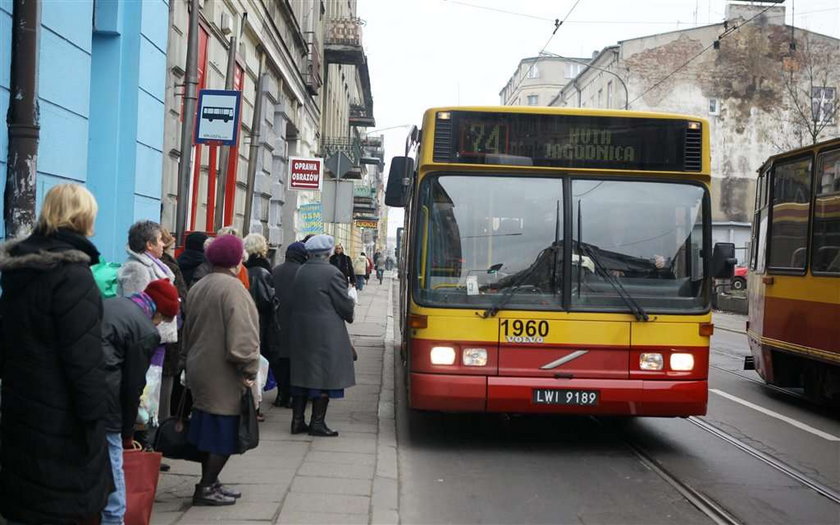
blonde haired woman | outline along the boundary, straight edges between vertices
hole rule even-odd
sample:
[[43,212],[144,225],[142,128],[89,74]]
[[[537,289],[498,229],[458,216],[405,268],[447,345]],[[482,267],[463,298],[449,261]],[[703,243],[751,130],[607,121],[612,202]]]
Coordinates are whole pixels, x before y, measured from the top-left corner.
[[96,516],[105,506],[112,482],[105,428],[108,399],[101,338],[102,300],[89,267],[99,261],[99,253],[87,238],[93,234],[97,203],[88,190],[75,183],[54,186],[45,196],[37,226],[33,234],[24,240],[9,242],[0,247],[2,342],[0,377],[2,381],[2,449],[0,453],[0,513],[9,521],[32,523],[59,523],[79,521]]
[[[260,353],[267,359],[272,370],[277,370],[279,356],[275,343],[277,337],[274,332],[275,292],[271,274],[272,270],[271,263],[267,260],[268,246],[265,237],[257,233],[253,233],[246,236],[244,240],[245,251],[248,257],[245,263],[250,284],[250,292],[259,313],[260,337]],[[257,391],[254,399],[262,400],[261,392]],[[262,413],[257,418],[262,420]]]

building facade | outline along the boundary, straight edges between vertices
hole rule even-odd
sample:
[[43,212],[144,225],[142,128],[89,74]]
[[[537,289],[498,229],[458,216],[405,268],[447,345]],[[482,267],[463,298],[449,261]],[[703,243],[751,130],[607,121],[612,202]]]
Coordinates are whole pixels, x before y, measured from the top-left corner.
[[[223,225],[234,225],[238,230],[264,234],[273,249],[283,245],[289,237],[294,241],[297,195],[286,190],[289,156],[312,157],[318,153],[322,103],[321,42],[323,32],[324,4],[319,0],[288,1],[242,0],[227,2],[200,1],[199,48],[198,57],[199,89],[232,89],[241,91],[241,117],[238,147],[194,146],[193,151],[187,230],[214,231]],[[187,0],[172,0],[166,93],[166,136],[164,169],[163,222],[174,227],[178,188],[183,97],[189,16]],[[232,53],[235,64],[228,65]],[[254,185],[249,188],[249,174]]]
[[[73,2],[44,2],[40,4],[38,88],[40,115],[40,140],[37,160],[36,201],[38,208],[46,192],[57,183],[74,182],[86,185],[96,197],[99,207],[94,240],[106,261],[124,260],[128,227],[138,219],[159,220],[161,211],[161,172],[164,136],[164,109],[169,9],[167,0],[152,0],[141,2],[96,2],[92,0],[80,0]],[[0,114],[6,115],[9,99],[13,2],[1,2],[0,7]],[[8,135],[5,123],[0,129],[0,170],[6,174]]]
[[729,3],[724,23],[627,40],[603,49],[574,81],[563,87],[552,105],[597,108],[622,108],[620,95],[616,96],[616,89],[628,90],[631,110],[684,113],[704,117],[710,121],[713,180],[712,198],[715,241],[735,241],[741,261],[749,234],[754,199],[756,171],[769,155],[839,135],[836,116],[837,90],[840,85],[840,40],[785,25],[785,8]]
[[530,106],[548,106],[556,96],[559,90],[578,75],[591,59],[585,58],[568,58],[547,54],[543,54],[539,56],[522,59],[513,74],[499,94],[501,105]]

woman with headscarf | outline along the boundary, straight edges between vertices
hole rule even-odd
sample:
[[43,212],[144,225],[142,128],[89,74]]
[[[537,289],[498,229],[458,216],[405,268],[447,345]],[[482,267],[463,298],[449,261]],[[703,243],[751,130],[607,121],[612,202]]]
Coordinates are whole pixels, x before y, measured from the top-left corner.
[[194,279],[194,271],[205,261],[204,250],[204,244],[208,237],[204,232],[193,232],[186,237],[185,248],[178,258],[177,261],[183,275],[184,281],[188,288],[192,286]]
[[70,523],[93,518],[104,508],[113,484],[106,435],[108,400],[101,324],[103,313],[102,298],[89,267],[99,261],[99,252],[88,239],[93,233],[98,204],[88,190],[78,184],[61,184],[51,188],[45,197],[35,231],[23,241],[11,241],[0,247],[2,338],[0,357],[2,444],[0,451],[0,512],[8,521],[32,523]]
[[299,268],[307,259],[307,254],[305,246],[302,242],[294,242],[287,247],[284,263],[275,267],[272,273],[272,277],[277,305],[274,320],[276,338],[273,342],[277,359],[272,365],[278,390],[274,405],[280,407],[292,408],[292,402],[290,393],[289,342],[290,317],[292,309],[296,301],[291,292],[293,282]]
[[185,365],[187,382],[194,398],[188,438],[206,456],[202,462],[202,474],[193,496],[193,504],[207,506],[232,505],[241,494],[221,484],[218,478],[230,455],[238,452],[238,433],[242,396],[245,389],[253,387],[259,366],[259,316],[251,296],[236,277],[242,265],[243,243],[235,235],[220,235],[206,249],[206,257],[214,266],[214,270],[195,284],[188,294],[189,308],[184,326],[181,363]]
[[306,431],[304,416],[307,399],[312,400],[312,413],[308,431],[309,435],[333,437],[339,434],[326,426],[325,417],[330,399],[343,398],[345,388],[355,385],[355,381],[352,346],[345,322],[352,323],[355,303],[349,295],[344,275],[334,266],[329,263],[329,257],[334,245],[333,237],[326,235],[316,235],[307,241],[305,245],[309,259],[298,269],[290,294],[296,301],[290,320],[290,337],[291,391],[293,398],[293,415],[291,429],[292,434]]

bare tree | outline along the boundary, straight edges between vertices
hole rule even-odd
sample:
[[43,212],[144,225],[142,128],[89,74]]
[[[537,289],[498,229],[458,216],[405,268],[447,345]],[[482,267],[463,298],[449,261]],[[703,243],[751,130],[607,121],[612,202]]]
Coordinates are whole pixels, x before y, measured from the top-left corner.
[[806,36],[799,41],[800,45],[791,51],[790,55],[783,59],[782,83],[788,114],[786,119],[790,125],[789,142],[798,142],[797,147],[817,143],[826,129],[835,125],[837,114],[837,87],[836,64],[832,67],[833,50],[818,45]]

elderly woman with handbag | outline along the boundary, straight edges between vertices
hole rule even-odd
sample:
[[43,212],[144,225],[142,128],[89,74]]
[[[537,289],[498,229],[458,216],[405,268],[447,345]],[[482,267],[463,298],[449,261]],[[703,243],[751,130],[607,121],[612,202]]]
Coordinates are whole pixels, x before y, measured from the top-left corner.
[[258,370],[260,353],[259,316],[251,296],[237,277],[242,264],[243,242],[235,235],[221,235],[215,239],[205,251],[206,258],[214,267],[213,271],[194,285],[188,294],[189,309],[183,331],[182,358],[185,362],[187,385],[193,394],[193,405],[188,440],[206,455],[202,462],[202,476],[195,488],[192,505],[232,505],[241,494],[221,484],[219,475],[231,454],[240,453],[239,432],[243,393],[253,386]]

